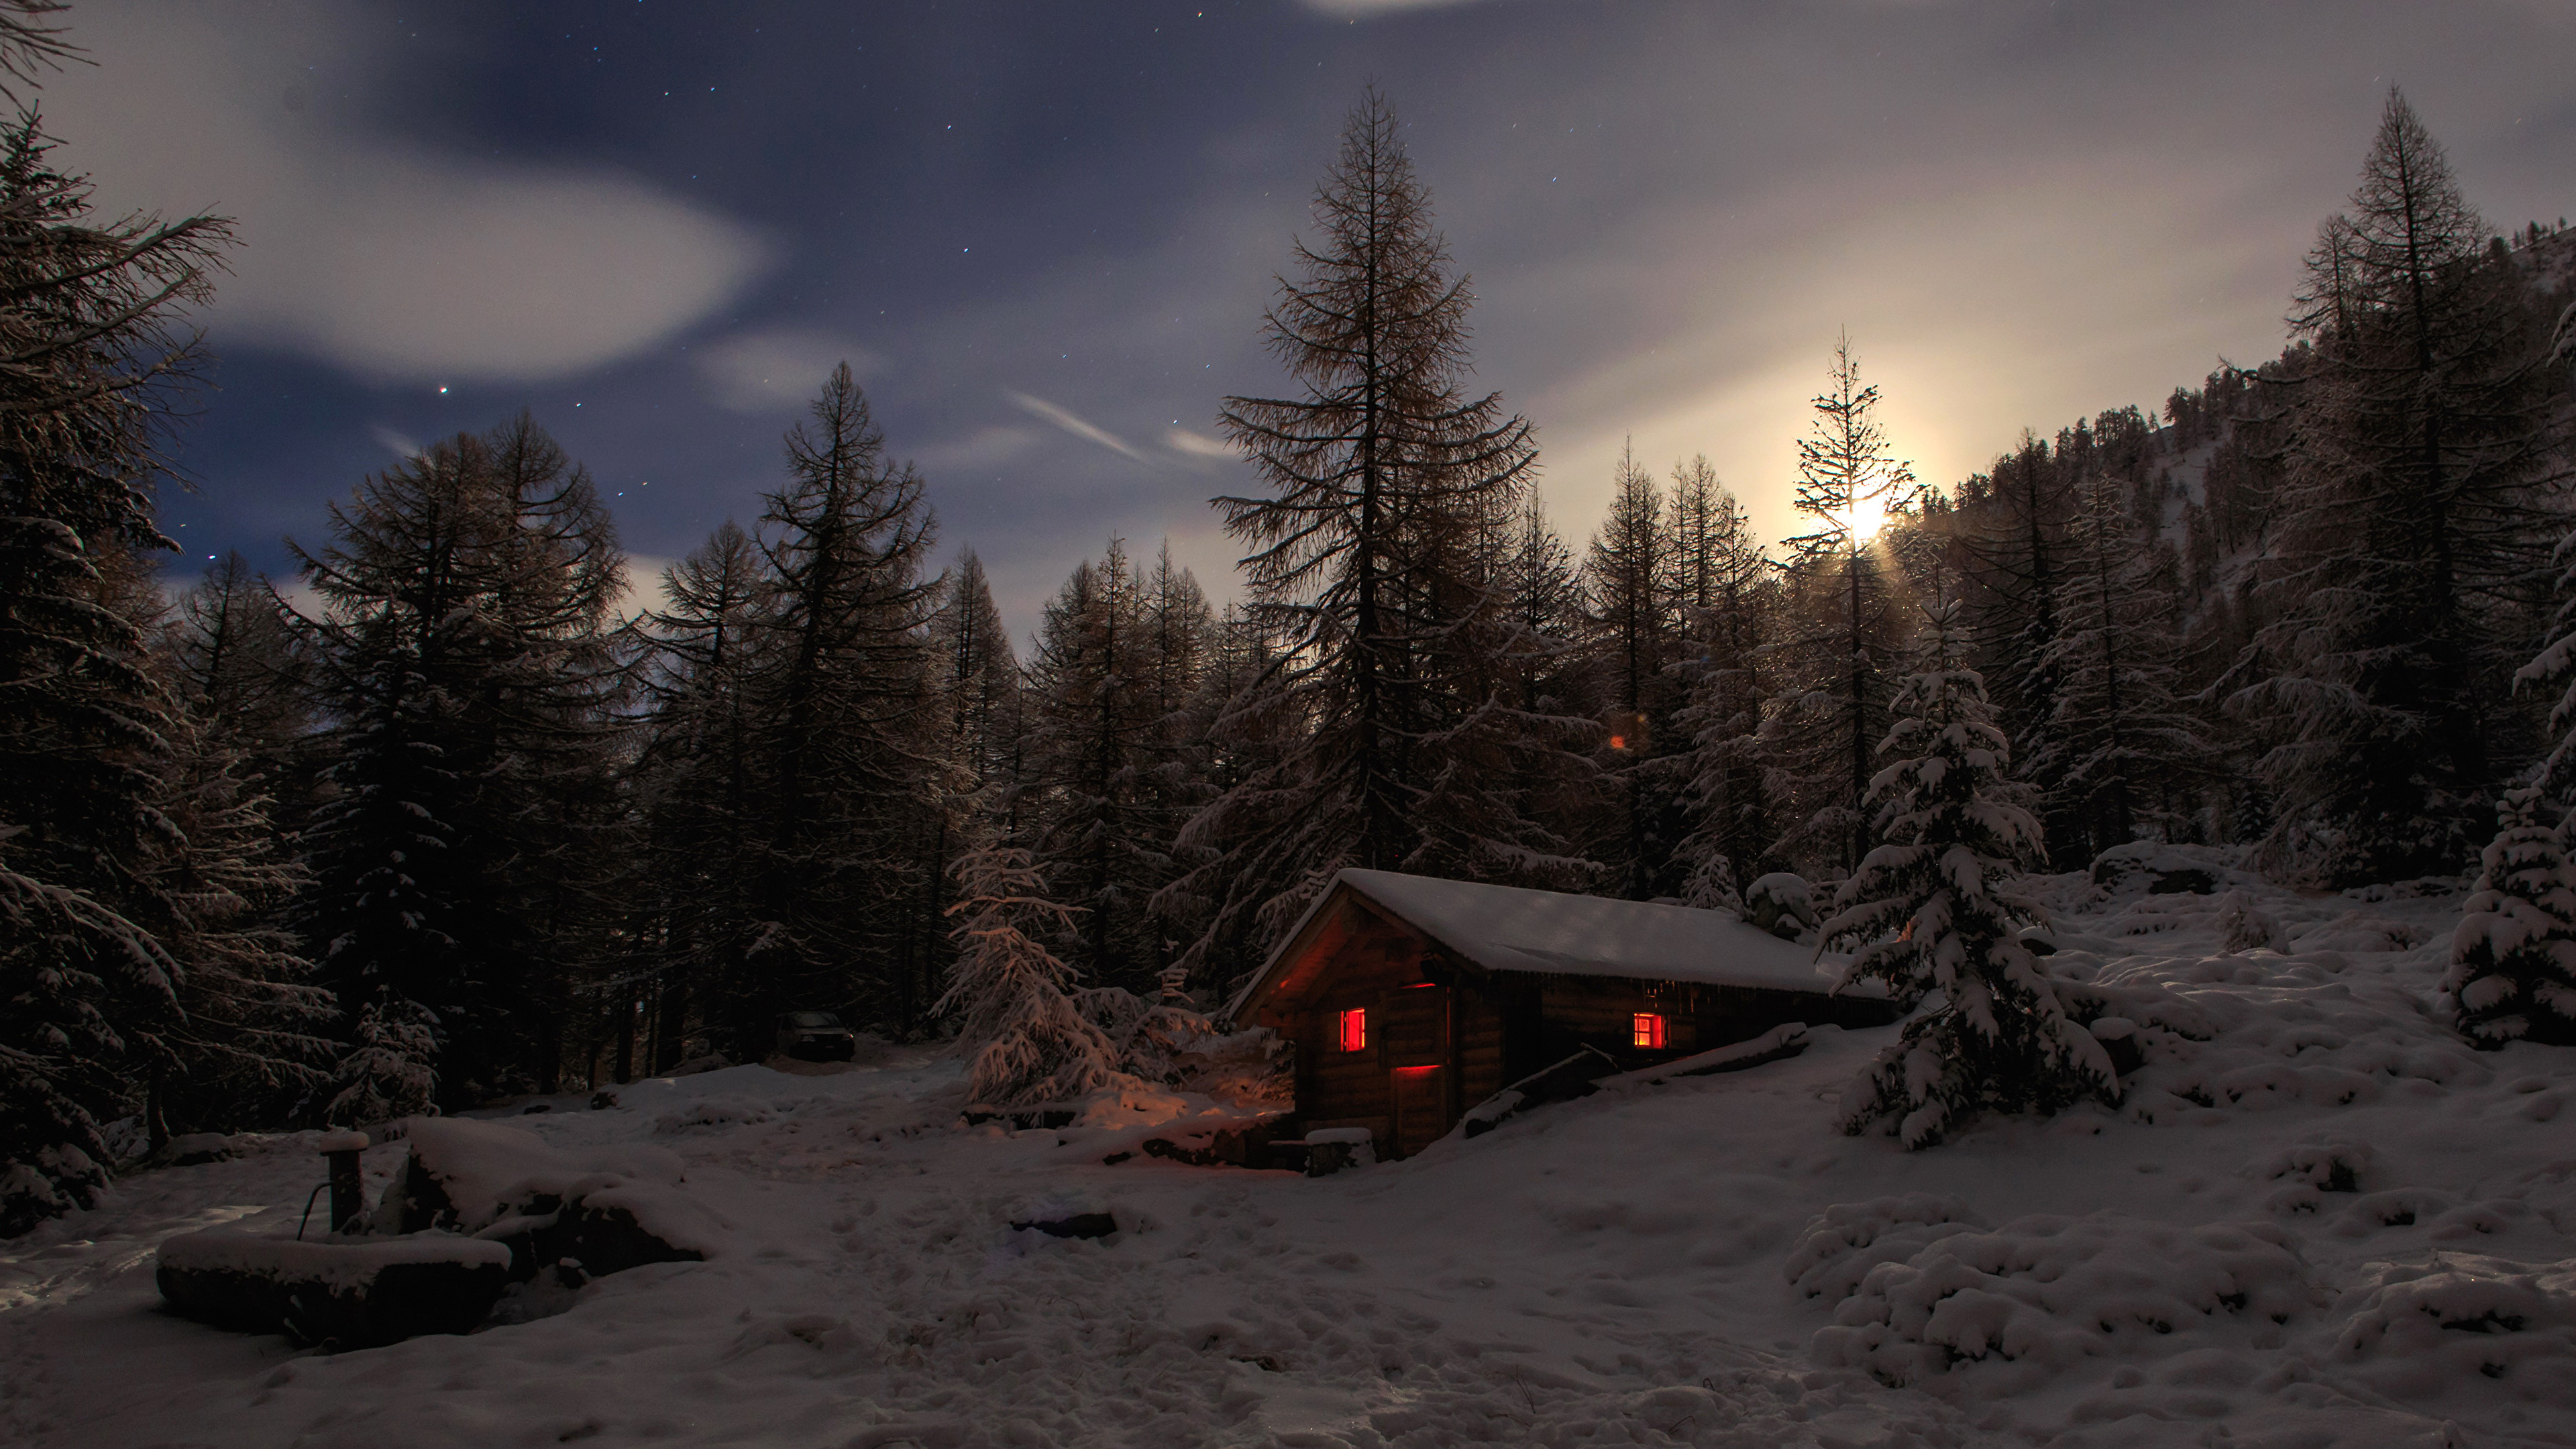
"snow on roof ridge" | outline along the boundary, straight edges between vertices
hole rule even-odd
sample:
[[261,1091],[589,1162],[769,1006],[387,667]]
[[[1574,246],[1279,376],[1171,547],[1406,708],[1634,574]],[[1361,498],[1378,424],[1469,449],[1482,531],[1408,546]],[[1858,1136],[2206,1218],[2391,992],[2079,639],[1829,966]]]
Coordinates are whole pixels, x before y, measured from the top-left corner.
[[1352,868],[1339,872],[1334,881],[1385,907],[1476,964],[1495,971],[1608,976],[1811,991],[1828,990],[1839,972],[1807,948],[1780,939],[1724,911]]

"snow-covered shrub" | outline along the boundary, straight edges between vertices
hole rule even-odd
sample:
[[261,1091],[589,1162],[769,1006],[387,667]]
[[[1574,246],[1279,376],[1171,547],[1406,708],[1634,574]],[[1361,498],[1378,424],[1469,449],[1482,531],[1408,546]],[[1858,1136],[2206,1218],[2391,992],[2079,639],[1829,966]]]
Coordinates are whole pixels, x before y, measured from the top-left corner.
[[1747,915],[1748,908],[1744,893],[1737,889],[1735,867],[1730,857],[1721,851],[1710,849],[1693,864],[1682,888],[1681,903],[1692,908],[1728,911],[1740,915]]
[[[1863,1369],[1887,1384],[1920,1383],[1970,1361],[2004,1360],[2056,1371],[2089,1356],[2143,1354],[2166,1356],[2233,1338],[2254,1339],[2315,1307],[2317,1296],[2288,1235],[2266,1224],[2170,1225],[2101,1212],[2081,1217],[2033,1215],[1991,1230],[1954,1224],[1907,1224],[1840,1257],[1823,1254],[1799,1278],[1813,1296],[1838,1296],[1833,1325],[1817,1332],[1812,1350],[1820,1364]],[[1833,1234],[1821,1218],[1801,1246]],[[1881,1245],[1891,1238],[1913,1250],[1900,1256]],[[1855,1279],[1850,1264],[1874,1259]]]
[[2095,886],[2114,898],[2137,895],[2207,895],[2215,893],[2235,873],[2222,864],[2216,852],[2206,847],[2179,846],[2160,841],[2134,841],[2108,848],[2093,860],[2089,874]]
[[2576,1044],[2576,865],[2571,865],[2561,828],[2543,824],[2547,808],[2540,790],[2527,788],[2508,792],[2498,805],[2499,831],[2483,853],[2483,871],[2453,940],[2451,967],[2442,989],[2457,1006],[2462,1032],[2476,1045],[2495,1048],[2518,1038],[2562,1045]]
[[1808,881],[1791,872],[1776,872],[1759,876],[1743,889],[1741,910],[1748,922],[1785,939],[1795,940],[1819,922]]
[[2489,1400],[2504,1395],[2576,1410],[2576,1272],[2564,1263],[2541,1266],[2446,1252],[2428,1264],[2380,1265],[2380,1282],[2368,1290],[2337,1342],[2339,1357],[2365,1365],[2363,1376],[2371,1388],[2393,1397],[2416,1398],[2455,1394]]
[[1933,1241],[1966,1227],[1983,1228],[1987,1224],[1962,1200],[1952,1196],[1920,1193],[1833,1205],[1811,1221],[1790,1250],[1784,1272],[1804,1298],[1826,1297],[1838,1304],[1857,1290],[1862,1279],[1880,1263],[1905,1261]]
[[1855,951],[1843,983],[1877,979],[1900,1004],[1913,1005],[1937,990],[1945,998],[1937,1009],[1915,1018],[1845,1097],[1844,1130],[1856,1134],[1884,1121],[1909,1148],[1935,1144],[1979,1110],[2054,1112],[2088,1097],[2117,1102],[2117,1074],[2108,1054],[2067,1009],[2060,988],[2018,936],[2022,927],[2044,923],[2044,913],[2020,888],[2019,875],[2038,850],[2039,825],[2026,811],[2008,802],[2003,784],[2009,746],[1993,721],[1981,675],[1964,666],[1954,611],[1944,611],[1931,667],[1907,679],[1892,706],[1896,718],[1880,750],[1894,759],[1870,785],[1878,844],[1837,894],[1837,914],[1821,927],[1825,943]]
[[47,1219],[77,1208],[93,1206],[109,1184],[107,1171],[76,1146],[63,1144],[38,1148],[33,1163],[13,1161],[0,1165],[0,1239],[20,1236]]
[[2336,1133],[2321,1133],[2272,1153],[2253,1168],[2253,1175],[2283,1184],[2267,1198],[2267,1206],[2276,1213],[2312,1213],[2320,1210],[2322,1193],[2358,1194],[2374,1157],[2369,1146]]
[[2233,954],[2264,948],[2285,953],[2290,949],[2288,933],[2276,918],[2256,905],[2250,893],[2242,888],[2229,890],[2220,902],[2218,924],[2225,950]]
[[326,1119],[336,1126],[361,1126],[435,1112],[436,1075],[430,1064],[437,1056],[436,1016],[422,1005],[382,994],[363,1009],[355,1026],[355,1045],[339,1064],[335,1077],[335,1094],[325,1110]]
[[1079,1100],[1100,1089],[1134,1082],[1121,1068],[1119,1046],[1080,1009],[1072,969],[1040,944],[1039,936],[1067,927],[1073,911],[1041,896],[1042,880],[1028,851],[1014,847],[991,846],[967,853],[956,866],[962,898],[947,909],[966,918],[951,934],[961,947],[934,1013],[962,1016],[959,1049],[973,1054],[968,1086],[970,1101],[998,1109]]

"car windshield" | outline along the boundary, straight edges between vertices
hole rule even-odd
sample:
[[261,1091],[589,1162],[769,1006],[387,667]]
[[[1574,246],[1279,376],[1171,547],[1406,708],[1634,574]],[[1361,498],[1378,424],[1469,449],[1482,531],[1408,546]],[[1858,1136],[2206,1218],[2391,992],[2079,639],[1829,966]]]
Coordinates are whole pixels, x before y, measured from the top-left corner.
[[834,1013],[815,1011],[801,1011],[788,1014],[788,1025],[799,1028],[828,1028],[842,1026]]

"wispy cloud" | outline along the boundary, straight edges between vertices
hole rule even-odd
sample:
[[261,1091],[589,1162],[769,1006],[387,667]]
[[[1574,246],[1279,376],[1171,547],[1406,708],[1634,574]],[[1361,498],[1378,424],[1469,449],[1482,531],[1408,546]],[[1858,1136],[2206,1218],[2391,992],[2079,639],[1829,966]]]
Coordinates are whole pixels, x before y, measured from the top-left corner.
[[1173,451],[1189,456],[1213,459],[1233,459],[1238,456],[1234,448],[1221,440],[1178,427],[1167,431],[1165,442]]
[[[525,165],[395,142],[371,134],[339,97],[373,91],[375,74],[397,63],[393,27],[360,23],[357,9],[291,2],[256,26],[216,9],[103,2],[82,5],[76,38],[100,64],[72,67],[45,87],[46,114],[74,165],[98,175],[104,202],[179,216],[207,209],[237,218],[239,240],[209,319],[220,333],[306,353],[375,380],[542,380],[576,374],[649,348],[731,301],[769,262],[769,247],[747,227],[633,175],[601,166]],[[311,74],[315,59],[329,65],[330,84]]]
[[1004,395],[1017,406],[1072,435],[1094,443],[1139,462],[1148,461],[1143,453],[1122,439],[1059,405],[1025,393],[1010,391]]
[[835,366],[846,360],[862,379],[880,368],[882,360],[865,349],[819,333],[795,329],[767,329],[741,333],[699,349],[694,356],[696,368],[709,385],[718,406],[740,413],[769,413],[795,408],[810,398]]

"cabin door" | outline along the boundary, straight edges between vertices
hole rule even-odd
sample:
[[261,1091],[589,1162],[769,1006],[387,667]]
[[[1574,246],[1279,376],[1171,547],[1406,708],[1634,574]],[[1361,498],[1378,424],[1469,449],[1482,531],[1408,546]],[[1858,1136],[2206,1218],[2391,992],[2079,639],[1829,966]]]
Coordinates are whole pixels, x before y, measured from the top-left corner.
[[1437,1140],[1452,1126],[1447,1116],[1449,1035],[1449,991],[1442,986],[1426,983],[1391,992],[1382,1000],[1382,1057],[1389,1074],[1394,1156],[1410,1156]]

